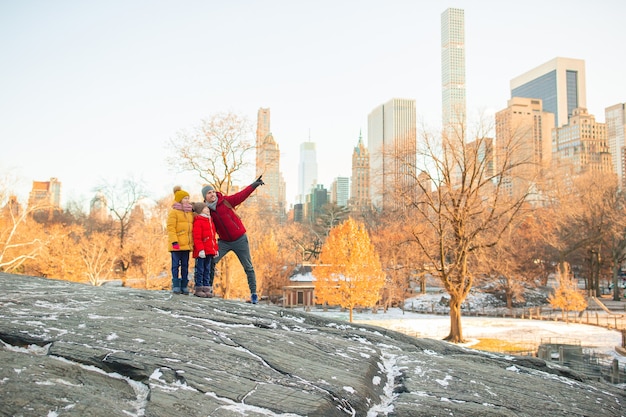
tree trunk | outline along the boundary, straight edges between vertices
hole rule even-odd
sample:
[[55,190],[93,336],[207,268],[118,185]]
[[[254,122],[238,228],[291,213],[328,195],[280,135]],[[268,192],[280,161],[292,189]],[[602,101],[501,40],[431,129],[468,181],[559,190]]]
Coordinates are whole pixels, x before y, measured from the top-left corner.
[[546,262],[542,259],[543,260],[539,260],[540,269],[539,270],[539,274],[537,278],[539,280],[540,286],[547,286],[548,278],[549,278],[549,274],[546,267]]
[[351,305],[349,308],[349,322],[352,323],[353,321],[353,308]]
[[600,249],[594,250],[590,250],[590,275],[589,282],[587,287],[589,296],[593,296],[600,297],[601,293],[599,284],[600,278],[600,264],[601,260],[600,253]]
[[620,301],[620,293],[618,285],[618,281],[620,266],[618,265],[614,265],[612,269],[613,275],[612,273],[613,293],[613,301]]
[[587,290],[587,295],[589,296],[593,296],[593,290],[592,292],[593,285],[594,263],[594,258],[593,253],[594,252],[590,251],[589,260],[589,270],[588,277],[584,277],[585,285],[585,290]]
[[513,307],[512,304],[513,292],[510,286],[508,286],[505,291],[506,301],[507,307],[510,311]]
[[460,308],[462,300],[457,296],[451,294],[451,298],[449,303],[450,311],[450,332],[448,336],[443,339],[453,343],[463,343],[464,341],[462,333],[461,316],[461,310]]

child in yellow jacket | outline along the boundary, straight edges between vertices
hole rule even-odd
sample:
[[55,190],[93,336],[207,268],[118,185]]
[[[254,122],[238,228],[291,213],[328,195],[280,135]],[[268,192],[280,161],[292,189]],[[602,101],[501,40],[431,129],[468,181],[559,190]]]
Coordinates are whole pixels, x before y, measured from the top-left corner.
[[173,188],[175,201],[168,215],[167,224],[168,241],[172,264],[171,268],[172,274],[172,290],[174,294],[189,295],[188,282],[189,263],[190,253],[193,247],[192,229],[193,225],[193,217],[192,206],[189,200],[189,193],[181,189],[180,185]]

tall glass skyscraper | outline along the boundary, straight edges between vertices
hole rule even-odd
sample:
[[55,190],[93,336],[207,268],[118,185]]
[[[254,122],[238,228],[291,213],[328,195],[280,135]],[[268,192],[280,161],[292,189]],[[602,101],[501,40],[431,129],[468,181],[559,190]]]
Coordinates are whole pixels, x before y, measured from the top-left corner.
[[416,115],[415,100],[394,98],[386,103],[375,108],[368,116],[368,147],[370,154],[370,195],[372,205],[379,210],[383,210],[387,204],[394,206],[393,202],[401,193],[414,188],[417,145],[416,140]]
[[465,52],[464,9],[449,8],[441,14],[441,52],[442,74],[442,117],[444,134],[457,136],[464,135],[466,122]]
[[336,177],[332,183],[330,192],[331,194],[331,202],[336,204],[341,207],[348,207],[348,203],[350,191],[350,179],[347,177]]
[[586,95],[585,64],[584,60],[567,58],[557,57],[515,78],[510,82],[511,98],[518,97],[542,99],[543,110],[555,114],[555,127],[560,127],[566,124],[576,108],[586,108]]
[[316,150],[315,142],[308,141],[301,144],[300,147],[299,174],[298,179],[298,203],[305,203],[307,194],[311,194],[317,183],[317,173]]

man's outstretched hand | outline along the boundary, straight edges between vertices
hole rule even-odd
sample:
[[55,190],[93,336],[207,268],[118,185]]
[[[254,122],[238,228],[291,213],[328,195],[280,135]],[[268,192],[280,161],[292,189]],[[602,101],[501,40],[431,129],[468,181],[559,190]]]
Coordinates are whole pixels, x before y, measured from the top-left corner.
[[262,175],[261,175],[250,185],[256,189],[258,186],[263,185],[265,184],[262,179]]

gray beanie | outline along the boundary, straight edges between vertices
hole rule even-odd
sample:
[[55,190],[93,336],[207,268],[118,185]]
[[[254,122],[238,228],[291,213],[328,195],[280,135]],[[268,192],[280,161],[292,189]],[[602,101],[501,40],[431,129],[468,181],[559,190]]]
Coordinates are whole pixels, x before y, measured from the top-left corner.
[[203,200],[206,196],[207,192],[215,190],[213,186],[209,185],[205,185],[202,189],[202,194]]

